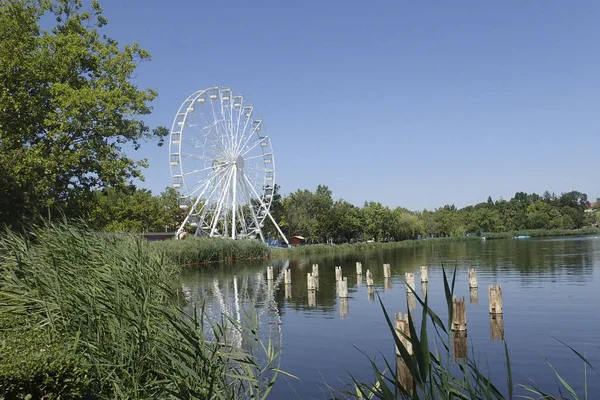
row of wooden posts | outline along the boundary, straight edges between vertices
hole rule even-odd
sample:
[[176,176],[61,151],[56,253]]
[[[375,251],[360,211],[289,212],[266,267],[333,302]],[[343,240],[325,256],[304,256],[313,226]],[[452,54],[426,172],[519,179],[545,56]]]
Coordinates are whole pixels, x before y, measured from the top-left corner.
[[[453,302],[453,316],[451,330],[456,331],[467,331],[466,305],[463,297],[458,298],[454,295]],[[494,315],[503,314],[502,297],[502,291],[501,286],[488,285],[489,313]],[[348,298],[348,284],[347,277],[343,277],[341,266],[335,266],[335,275],[338,294],[340,298]],[[312,273],[307,273],[307,287],[309,292],[318,290],[318,286],[319,268],[318,264],[312,264]],[[471,296],[471,303],[477,302],[477,297],[476,290],[478,287],[476,269],[469,269],[468,273]],[[406,291],[412,294],[415,290],[415,273],[405,273]],[[428,282],[428,270],[427,266],[420,266],[420,276],[422,284]],[[366,282],[368,289],[374,285],[371,271],[367,268],[366,273]],[[396,320],[398,329],[407,329],[403,320],[402,313],[398,313]],[[391,273],[390,264],[383,264],[384,278],[391,278]],[[286,285],[291,285],[291,270],[286,268],[285,273],[284,281]],[[273,267],[269,266],[267,270],[267,280],[273,280],[274,276],[273,271]],[[362,276],[362,262],[356,262],[356,274]]]

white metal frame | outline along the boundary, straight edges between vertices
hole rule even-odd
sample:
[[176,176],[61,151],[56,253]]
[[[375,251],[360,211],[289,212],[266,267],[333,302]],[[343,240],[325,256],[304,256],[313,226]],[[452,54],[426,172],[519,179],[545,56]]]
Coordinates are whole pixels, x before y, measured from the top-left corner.
[[195,235],[224,236],[234,238],[254,238],[258,235],[264,241],[262,229],[267,218],[271,220],[284,241],[290,244],[269,211],[273,198],[275,183],[275,162],[273,150],[263,122],[258,115],[253,105],[246,103],[243,96],[226,87],[213,87],[192,93],[180,106],[172,124],[169,140],[169,164],[174,187],[181,192],[180,207],[187,210],[187,216],[177,231],[176,237],[180,237],[188,223],[196,227]]

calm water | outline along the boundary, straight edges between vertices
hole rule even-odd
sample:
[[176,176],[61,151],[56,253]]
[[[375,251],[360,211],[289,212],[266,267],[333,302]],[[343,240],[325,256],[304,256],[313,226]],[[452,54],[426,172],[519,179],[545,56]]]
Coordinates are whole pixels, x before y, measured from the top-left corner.
[[[402,278],[405,272],[415,272],[417,292],[422,293],[418,266],[429,265],[429,282],[426,288],[431,306],[445,322],[447,317],[441,267],[457,268],[456,295],[465,297],[467,302],[468,348],[460,350],[489,368],[494,382],[505,392],[504,339],[510,350],[514,382],[528,384],[533,381],[544,389],[557,393],[558,384],[547,362],[546,357],[579,393],[583,394],[584,369],[582,361],[556,339],[560,339],[587,356],[592,363],[600,369],[600,277],[600,237],[510,240],[459,242],[385,251],[364,252],[339,256],[314,257],[236,265],[184,274],[181,281],[192,302],[207,301],[210,314],[217,317],[222,311],[242,321],[244,308],[254,303],[261,318],[261,336],[268,337],[282,349],[281,368],[300,379],[281,378],[275,386],[272,398],[327,399],[333,397],[326,387],[342,390],[350,388],[349,372],[360,380],[371,381],[373,377],[368,361],[357,348],[381,362],[382,355],[395,363],[394,345],[377,298],[378,294],[389,312],[407,311],[407,296]],[[502,320],[490,321],[487,288],[489,284],[502,284],[504,312]],[[348,280],[349,297],[346,301],[337,299],[334,268],[339,264]],[[365,279],[356,278],[355,261],[362,261],[364,275],[369,268],[373,273],[375,296],[369,296]],[[319,263],[319,289],[313,296],[308,293],[306,279],[313,263]],[[477,268],[479,287],[477,301],[471,302],[467,268]],[[588,368],[588,388],[593,399],[600,393],[599,374]],[[283,268],[291,268],[292,285],[286,289],[283,280]],[[392,279],[384,280],[382,263],[391,263]],[[273,264],[275,279],[273,283],[266,281],[266,267]]]

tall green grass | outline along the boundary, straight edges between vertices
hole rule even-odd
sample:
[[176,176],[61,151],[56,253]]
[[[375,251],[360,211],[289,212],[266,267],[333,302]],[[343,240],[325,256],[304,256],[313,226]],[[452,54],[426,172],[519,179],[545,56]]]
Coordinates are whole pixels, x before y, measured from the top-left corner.
[[192,265],[216,262],[231,262],[243,260],[258,259],[264,259],[269,257],[270,253],[269,247],[265,244],[257,240],[234,240],[226,238],[190,237],[182,240],[171,240],[156,242],[152,242],[152,245],[161,251],[168,257],[181,265]]
[[[86,226],[64,223],[50,223],[44,226],[32,228],[25,236],[6,231],[0,247],[3,260],[0,264],[0,341],[2,352],[0,359],[0,391],[7,398],[104,398],[171,398],[186,399],[265,398],[280,372],[277,368],[278,353],[269,343],[263,344],[256,335],[256,321],[250,318],[244,328],[227,319],[218,324],[209,323],[202,309],[190,314],[182,312],[178,278],[180,271],[178,265],[158,247],[141,238],[119,235],[93,234]],[[246,345],[244,350],[233,347],[225,335],[230,325],[242,332]],[[52,354],[49,358],[39,354]]]
[[[588,399],[587,382],[587,368],[594,368],[586,358],[576,350],[567,346],[586,367],[584,393],[578,393],[560,375],[559,371],[548,361],[549,367],[559,383],[558,396],[535,386],[513,383],[510,356],[505,342],[504,362],[506,368],[506,380],[497,376],[491,377],[485,374],[482,367],[471,357],[458,362],[457,368],[453,371],[450,363],[453,333],[447,328],[451,327],[456,268],[450,281],[443,269],[444,292],[448,309],[448,318],[446,323],[428,306],[428,297],[421,298],[411,289],[422,308],[420,326],[416,325],[413,314],[407,304],[410,336],[396,329],[380,298],[379,299],[388,327],[400,354],[394,364],[384,357],[385,368],[378,367],[374,360],[368,359],[375,376],[374,382],[362,382],[351,376],[355,390],[343,392],[351,398],[368,399],[455,399],[496,400],[513,399],[515,388],[520,388],[531,395],[521,395],[520,398],[557,400],[565,398],[563,393],[567,393],[574,399]],[[434,331],[434,346],[430,341],[429,332],[432,326]],[[410,346],[404,344],[401,339],[407,339]],[[412,347],[414,354],[409,354],[408,347]]]
[[421,246],[426,244],[465,241],[482,240],[477,236],[454,236],[456,237],[433,238],[429,238],[417,240],[407,240],[396,242],[366,242],[338,244],[327,244],[305,245],[289,248],[277,248],[272,251],[272,257],[290,257],[304,255],[335,253],[341,253],[357,251],[380,250],[402,248]]

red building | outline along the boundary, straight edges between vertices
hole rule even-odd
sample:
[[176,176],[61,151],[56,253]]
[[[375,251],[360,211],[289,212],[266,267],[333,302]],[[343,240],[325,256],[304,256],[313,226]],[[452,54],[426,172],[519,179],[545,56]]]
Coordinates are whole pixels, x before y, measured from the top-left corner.
[[301,236],[294,236],[289,239],[289,241],[290,245],[294,247],[304,244],[305,238]]

